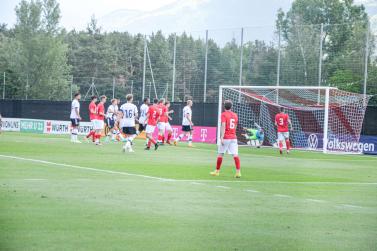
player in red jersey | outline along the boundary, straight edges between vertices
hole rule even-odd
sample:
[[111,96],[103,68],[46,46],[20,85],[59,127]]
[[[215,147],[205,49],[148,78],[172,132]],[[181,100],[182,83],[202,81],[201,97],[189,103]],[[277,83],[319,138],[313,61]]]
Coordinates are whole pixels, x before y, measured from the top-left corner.
[[167,101],[166,100],[165,105],[167,109],[167,119],[165,125],[165,129],[168,133],[167,139],[166,143],[170,145],[171,145],[171,143],[170,141],[172,136],[173,130],[170,124],[169,120],[173,120],[172,119],[170,116],[170,114],[174,113],[174,110],[169,110],[170,106],[171,105],[169,101]]
[[275,119],[275,126],[277,127],[278,135],[278,141],[280,154],[284,153],[283,152],[283,141],[285,141],[286,145],[287,154],[289,153],[291,146],[290,148],[289,133],[289,126],[292,127],[291,121],[288,114],[285,113],[283,108],[281,106],[280,108],[280,113],[276,114]]
[[165,100],[166,99],[162,98],[159,100],[158,107],[159,111],[161,115],[160,116],[159,121],[157,125],[159,132],[158,139],[158,143],[162,145],[164,144],[165,138],[165,134],[166,126],[168,122],[168,113],[167,108],[165,104]]
[[106,103],[107,97],[104,95],[100,97],[100,102],[97,106],[97,118],[94,126],[95,132],[95,141],[96,145],[101,145],[100,140],[102,134],[102,130],[104,129],[105,108],[104,104]]
[[86,135],[86,139],[88,139],[91,137],[92,137],[92,141],[94,144],[95,140],[95,133],[94,124],[96,123],[95,121],[97,118],[97,106],[96,104],[98,100],[97,96],[92,96],[91,99],[91,101],[89,105],[89,117],[92,124],[93,128],[89,133],[90,134]]
[[224,104],[225,111],[221,115],[221,123],[220,136],[218,148],[218,153],[216,170],[210,173],[214,176],[219,176],[221,166],[224,154],[227,152],[233,155],[235,164],[236,170],[235,178],[241,178],[240,165],[240,160],[238,154],[238,145],[236,133],[237,126],[238,122],[238,118],[237,114],[231,111],[232,105],[232,100],[226,100]]
[[158,104],[158,99],[154,99],[153,101],[153,105],[149,107],[147,114],[147,119],[146,136],[149,141],[148,140],[147,147],[146,146],[145,150],[150,150],[151,143],[153,143],[155,147],[155,150],[157,150],[159,145],[157,143],[154,139],[153,136],[154,131],[157,124],[159,120],[160,115]]

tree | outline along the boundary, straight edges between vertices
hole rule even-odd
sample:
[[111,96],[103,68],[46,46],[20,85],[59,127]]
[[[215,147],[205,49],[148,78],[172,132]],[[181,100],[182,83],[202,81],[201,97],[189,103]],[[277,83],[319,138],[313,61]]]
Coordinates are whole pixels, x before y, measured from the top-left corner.
[[[279,10],[277,18],[277,29],[281,31],[283,40],[286,44],[282,54],[282,82],[289,84],[299,84],[314,85],[318,83],[318,79],[319,47],[321,38],[323,42],[323,65],[321,82],[325,82],[340,78],[339,74],[351,72],[359,76],[351,79],[361,79],[365,40],[367,31],[368,17],[363,6],[354,4],[352,0],[330,0],[326,1],[318,0],[297,0],[292,3],[291,9],[286,13]],[[320,24],[323,24],[323,37],[320,36]],[[346,88],[347,84],[342,86]]]
[[35,1],[28,2],[24,0],[16,7],[17,22],[14,29],[14,36],[9,36],[5,39],[2,47],[4,51],[8,52],[4,54],[6,65],[6,70],[10,73],[8,77],[10,88],[15,96],[36,99],[59,99],[69,97],[69,87],[67,79],[69,68],[67,64],[67,47],[59,33],[60,29],[58,26],[60,15],[59,5],[55,0]]

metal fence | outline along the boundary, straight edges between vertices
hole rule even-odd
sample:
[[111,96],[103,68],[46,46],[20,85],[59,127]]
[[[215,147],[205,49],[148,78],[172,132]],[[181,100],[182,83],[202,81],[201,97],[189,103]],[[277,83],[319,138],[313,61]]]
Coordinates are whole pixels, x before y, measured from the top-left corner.
[[[73,93],[78,90],[87,98],[94,94],[105,94],[111,97],[123,97],[128,93],[133,93],[138,100],[147,97],[166,97],[175,102],[184,101],[188,96],[199,102],[218,102],[218,85],[266,85],[335,86],[342,87],[354,85],[353,91],[365,93],[377,90],[377,72],[375,77],[368,77],[369,66],[376,68],[376,47],[377,35],[369,29],[356,24],[352,25],[347,24],[325,25],[317,25],[308,25],[292,26],[288,29],[279,29],[269,26],[197,31],[172,34],[160,36],[156,33],[150,35],[146,35],[144,40],[143,55],[140,62],[131,62],[139,66],[141,73],[127,79],[118,76],[88,77],[79,77],[73,76],[69,77],[70,86],[69,90],[61,95],[61,100],[71,99]],[[7,98],[7,77],[4,72],[3,80],[2,99]],[[352,32],[352,39],[341,41],[346,32]],[[332,39],[329,34],[336,34],[340,38]],[[27,94],[23,98],[28,98]]]

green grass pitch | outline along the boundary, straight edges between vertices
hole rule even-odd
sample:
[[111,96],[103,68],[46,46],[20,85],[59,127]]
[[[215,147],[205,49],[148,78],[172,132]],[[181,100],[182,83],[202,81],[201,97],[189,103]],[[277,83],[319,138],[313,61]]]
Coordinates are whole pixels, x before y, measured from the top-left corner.
[[294,151],[289,155],[280,156],[275,149],[259,149],[241,148],[240,154],[243,177],[239,180],[233,179],[234,169],[232,156],[225,156],[220,177],[212,177],[208,174],[214,167],[216,159],[216,145],[197,144],[191,150],[182,142],[178,147],[168,146],[161,147],[158,151],[143,151],[143,141],[136,141],[135,153],[122,154],[120,144],[111,143],[98,147],[88,143],[71,144],[68,137],[13,133],[1,133],[0,138],[0,250],[318,250],[377,250],[377,158],[369,156],[325,155],[321,153]]

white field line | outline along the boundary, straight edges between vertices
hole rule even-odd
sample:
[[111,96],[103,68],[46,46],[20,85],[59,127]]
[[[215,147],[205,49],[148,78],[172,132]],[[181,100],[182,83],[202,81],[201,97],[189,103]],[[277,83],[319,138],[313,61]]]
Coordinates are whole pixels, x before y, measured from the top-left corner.
[[274,194],[273,196],[277,197],[286,198],[291,198],[292,196],[281,194]]
[[328,201],[326,201],[317,199],[313,199],[309,198],[305,200],[311,202],[324,203]]
[[225,189],[230,189],[230,187],[218,185],[214,187]]
[[47,179],[39,178],[27,178],[23,180],[27,181],[44,181]]
[[259,191],[250,189],[246,189],[245,191],[247,192],[256,193],[261,193]]
[[340,207],[351,208],[360,209],[365,207],[363,207],[355,205],[347,204],[341,204]]
[[47,161],[35,159],[19,157],[16,156],[0,155],[0,157],[5,158],[19,160],[32,162],[44,164],[57,166],[66,167],[84,170],[99,172],[111,174],[115,174],[122,175],[138,177],[149,179],[152,179],[162,181],[175,181],[169,179],[151,176],[145,175],[135,174],[124,172],[100,169],[75,165],[66,164]]
[[331,182],[299,181],[250,181],[228,180],[205,180],[200,179],[196,180],[188,179],[187,180],[183,179],[178,179],[164,178],[146,175],[136,174],[125,172],[94,168],[68,164],[35,159],[21,157],[8,155],[1,155],[0,153],[0,157],[5,158],[38,163],[44,164],[71,168],[91,171],[112,174],[116,174],[143,178],[150,179],[167,182],[185,182],[218,183],[250,183],[273,184],[296,184],[319,185],[377,185],[377,182]]

